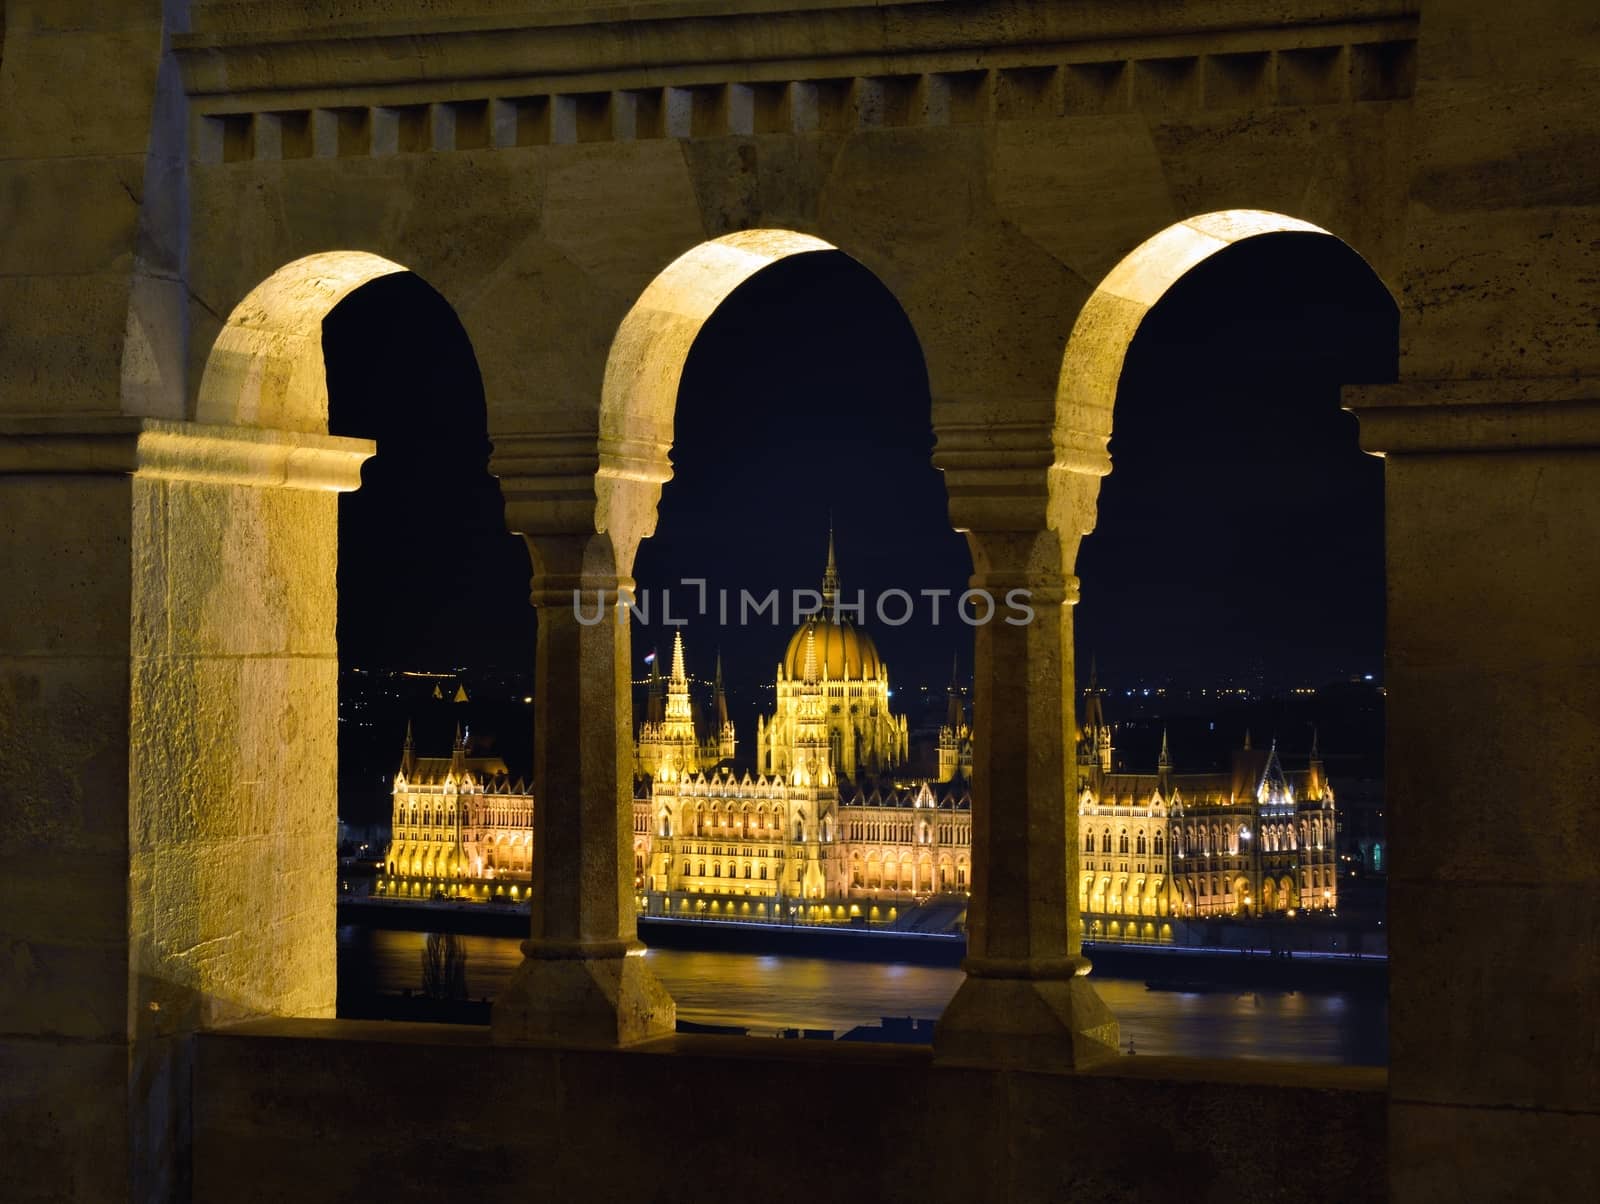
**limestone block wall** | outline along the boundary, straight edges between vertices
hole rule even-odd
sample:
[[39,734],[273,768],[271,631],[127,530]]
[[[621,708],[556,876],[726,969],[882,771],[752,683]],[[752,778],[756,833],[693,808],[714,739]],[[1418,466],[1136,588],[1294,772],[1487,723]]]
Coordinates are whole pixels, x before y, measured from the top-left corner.
[[[315,389],[286,399],[297,437],[169,430],[123,419],[253,422],[230,398],[200,399],[212,346],[234,308],[283,265],[320,251],[356,250],[417,271],[457,308],[480,360],[507,498],[532,533],[592,536],[597,516],[626,530],[594,581],[626,575],[661,481],[659,428],[599,431],[609,351],[623,317],[668,264],[708,238],[772,226],[826,241],[875,271],[904,306],[926,354],[953,520],[972,529],[979,570],[1071,600],[1077,535],[1091,526],[1105,430],[1061,356],[1088,297],[1133,248],[1199,213],[1267,209],[1341,235],[1402,293],[1404,382],[1352,396],[1368,449],[1388,455],[1395,998],[1390,1126],[1396,1198],[1593,1192],[1592,1170],[1568,1151],[1593,1145],[1597,1114],[1594,818],[1574,802],[1596,775],[1596,380],[1596,29],[1582,4],[1345,0],[1331,5],[1232,0],[1210,6],[842,2],[787,16],[766,0],[715,12],[693,0],[594,9],[575,2],[372,0],[5,0],[0,83],[0,567],[0,804],[0,1071],[7,1161],[38,1168],[25,1191],[182,1198],[187,1171],[186,1028],[256,1012],[324,1013],[331,997],[332,817],[332,498],[359,451],[320,443]],[[1039,689],[1015,704],[1039,729],[1010,761],[1051,767],[990,793],[1047,811],[1071,729],[1054,718],[1072,677],[1069,609],[1058,625],[979,657]],[[1050,834],[1009,803],[974,843],[1062,878]],[[1136,262],[1103,302],[1133,320],[1161,291]],[[612,752],[610,694],[585,694],[591,756]],[[1209,1131],[1232,1116],[1215,1084],[1191,1099]],[[1226,222],[1183,226],[1178,241],[1215,250]],[[1336,1152],[1372,1146],[1360,1124],[1334,1130]],[[572,578],[588,559],[545,551]],[[974,1087],[1021,1098],[1021,1078]],[[610,489],[639,466],[637,497]],[[605,887],[605,848],[584,872]],[[295,335],[314,350],[319,311]],[[1145,1148],[1116,1173],[1149,1170]]]
[[0,420],[0,709],[0,1063],[6,1161],[36,1168],[18,1198],[179,1198],[187,1191],[188,1034],[198,1027],[259,1014],[333,1014],[336,660],[333,641],[336,487],[349,488],[371,445],[349,440],[308,441],[136,419],[59,416]]
[[126,815],[131,511],[128,479],[0,475],[0,664],[0,942],[0,1115],[5,1121],[4,1160],[38,1173],[20,1186],[20,1199],[44,1198],[46,1191],[91,1198],[114,1198],[127,1177],[126,1159],[86,1160],[84,1151],[124,1149],[128,1141],[128,912]]
[[1584,7],[1551,1],[1511,10],[1489,3],[1425,5],[1419,40],[1402,282],[1402,385],[1354,396],[1365,447],[1387,453],[1389,796],[1391,831],[1391,1116],[1396,1200],[1456,1193],[1555,1195],[1596,1191],[1593,1160],[1563,1153],[1600,1135],[1600,1052],[1591,1036],[1600,997],[1598,882],[1596,816],[1577,801],[1600,768],[1599,562],[1595,550],[1600,472],[1600,243],[1594,236],[1600,201],[1593,149],[1600,132],[1600,30]]
[[1592,284],[1600,265],[1600,246],[1593,237],[1600,199],[1592,163],[1594,142],[1600,135],[1600,75],[1596,69],[1593,12],[1561,0],[1541,0],[1513,11],[1484,1],[1430,8],[1417,59],[1416,158],[1410,174],[1403,312],[1404,372],[1419,379],[1585,377],[1600,375],[1600,341],[1594,337],[1600,304]]
[[[1066,45],[1061,6],[1030,7],[981,71],[961,54],[918,47],[932,33],[908,24],[892,53],[852,24],[829,59],[796,28],[779,27],[764,55],[731,63],[713,52],[738,22],[641,24],[636,33],[661,40],[648,67],[599,35],[586,47],[588,73],[574,74],[554,30],[528,41],[518,70],[501,61],[520,34],[489,44],[445,26],[426,43],[438,76],[397,83],[377,52],[332,72],[318,54],[349,41],[253,44],[245,34],[203,30],[178,40],[190,98],[191,233],[188,375],[192,389],[223,316],[262,278],[302,254],[343,247],[372,251],[418,272],[457,308],[482,366],[494,432],[582,427],[597,407],[610,341],[627,310],[665,265],[707,238],[763,226],[811,233],[855,256],[880,276],[906,308],[928,359],[938,422],[1049,420],[1065,337],[1084,298],[1122,255],[1170,223],[1200,212],[1242,206],[1282,211],[1346,237],[1386,275],[1398,265],[1413,22],[1357,4],[1344,24],[1282,28],[1242,5],[1235,18],[1260,24],[1223,35],[1201,28]],[[945,6],[928,5],[918,19],[935,20]]]
[[[177,389],[165,414],[180,417],[183,321],[172,281],[181,255],[181,145],[155,136],[158,130],[182,131],[181,93],[171,61],[164,62],[164,9],[181,7],[156,0],[7,0],[4,53],[0,63],[0,198],[5,236],[0,241],[0,411],[11,413],[121,411],[124,367],[154,398],[164,384]],[[138,291],[140,319],[130,324],[130,301]]]
[[140,556],[134,580],[130,732],[130,919],[135,940],[138,1001],[160,1031],[182,1031],[264,1012],[331,1016],[335,994],[334,927],[337,783],[334,565],[338,551],[335,494],[183,481],[138,481],[133,501]]
[[[821,1185],[841,1196],[930,1202],[1175,1199],[1198,1192],[1206,1199],[1329,1202],[1382,1199],[1386,1168],[1381,1071],[1229,1064],[1140,1056],[1096,1075],[1072,1076],[939,1067],[919,1048],[678,1036],[634,1052],[492,1047],[480,1030],[370,1022],[273,1022],[200,1037],[194,1082],[203,1101],[194,1139],[194,1186],[199,1199],[341,1201],[379,1189],[387,1200],[421,1201],[460,1193],[464,1175],[476,1200],[525,1200],[532,1182],[548,1198],[694,1201],[716,1192],[787,1202],[814,1201]],[[776,1115],[806,1115],[808,1132],[775,1138]],[[721,1107],[715,1102],[747,1096],[755,1083],[773,1106]],[[717,1120],[709,1129],[682,1118],[708,1103]],[[339,1133],[334,1157],[325,1135]]]

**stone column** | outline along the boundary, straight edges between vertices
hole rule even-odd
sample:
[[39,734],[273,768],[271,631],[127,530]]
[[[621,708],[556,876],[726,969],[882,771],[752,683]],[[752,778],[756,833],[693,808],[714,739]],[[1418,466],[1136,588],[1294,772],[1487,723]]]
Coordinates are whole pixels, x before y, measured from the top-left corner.
[[1386,456],[1388,779],[1390,998],[1390,1161],[1393,1199],[1426,1201],[1447,1193],[1481,1199],[1537,1196],[1584,1195],[1593,1167],[1571,1149],[1593,1133],[1600,1108],[1600,1044],[1593,1038],[1600,995],[1599,814],[1592,799],[1600,763],[1600,391],[1592,379],[1426,381],[1345,391],[1360,421],[1362,447]]
[[19,1150],[34,1180],[89,1199],[168,1199],[186,1195],[190,1042],[194,1030],[260,1015],[333,1016],[335,1003],[336,663],[334,609],[338,491],[356,488],[371,442],[102,414],[0,419],[0,613],[0,951],[0,1163]]
[[[1076,601],[1076,580],[1064,572],[1064,555],[1076,555],[1079,532],[1091,514],[1097,477],[1053,470],[1049,432],[1030,427],[942,428],[937,461],[945,468],[953,522],[967,534],[975,569],[971,587],[994,597],[993,620],[976,628],[971,889],[966,977],[937,1025],[934,1051],[941,1061],[1076,1069],[1116,1055],[1118,1025],[1088,981],[1089,963],[1081,955],[1081,923],[1075,882],[1079,861],[1075,792],[1074,691],[1071,603]],[[1007,623],[1007,596],[1023,590],[1032,621]]]
[[[494,1040],[613,1046],[633,1043],[675,1031],[675,1004],[646,966],[636,930],[632,862],[633,759],[629,625],[617,619],[618,590],[632,594],[631,563],[638,536],[619,550],[611,534],[597,531],[593,472],[585,473],[584,441],[497,437],[495,463],[507,502],[508,525],[525,536],[533,564],[531,601],[538,611],[534,716],[534,832],[531,930],[522,962],[491,1010]],[[576,471],[560,477],[547,473],[552,460],[575,462]]]

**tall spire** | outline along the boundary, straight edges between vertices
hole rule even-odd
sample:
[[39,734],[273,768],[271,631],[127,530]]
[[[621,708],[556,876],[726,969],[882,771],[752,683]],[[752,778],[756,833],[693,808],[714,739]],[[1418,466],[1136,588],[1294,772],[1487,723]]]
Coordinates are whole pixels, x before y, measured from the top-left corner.
[[1320,753],[1318,729],[1314,726],[1310,753],[1307,796],[1321,802],[1325,796],[1324,769]]
[[1095,733],[1106,726],[1101,699],[1101,692],[1098,686],[1096,658],[1091,654],[1089,683],[1084,692],[1085,697],[1083,727],[1086,733]]
[[401,772],[408,777],[412,775],[414,768],[414,745],[412,721],[408,719],[407,723],[402,755]]
[[1158,764],[1163,771],[1169,770],[1171,765],[1168,740],[1168,731],[1164,725],[1162,735],[1162,741]]
[[726,728],[729,722],[723,682],[721,659],[719,650],[716,658],[714,684],[715,719],[719,735]]
[[686,675],[682,635],[680,631],[674,633],[674,641],[670,679],[674,683],[686,681]]
[[686,725],[692,723],[692,710],[685,664],[684,646],[681,631],[674,632],[674,640],[671,669],[667,684],[664,712],[665,720],[669,723],[675,722]]
[[839,579],[836,564],[833,526],[830,513],[827,560],[822,582],[823,607],[827,617],[832,618],[837,605],[839,590]]

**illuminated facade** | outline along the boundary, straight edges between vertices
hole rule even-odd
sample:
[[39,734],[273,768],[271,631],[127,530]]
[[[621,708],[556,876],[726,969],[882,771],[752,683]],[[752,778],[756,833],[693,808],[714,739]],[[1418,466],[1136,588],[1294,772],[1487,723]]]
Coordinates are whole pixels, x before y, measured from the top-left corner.
[[655,694],[637,746],[641,784],[635,804],[634,856],[636,883],[647,908],[670,913],[761,918],[803,910],[808,918],[890,920],[905,902],[943,893],[963,894],[970,885],[970,796],[964,777],[970,766],[971,733],[959,697],[952,688],[950,716],[940,738],[940,783],[896,777],[909,761],[906,719],[890,711],[889,677],[870,636],[834,610],[840,586],[830,537],[821,611],[798,627],[776,672],[777,711],[758,722],[756,773],[727,766],[735,744],[718,678],[713,730],[702,738],[691,719],[681,638],[675,640],[672,671],[658,719]]
[[1170,940],[1172,918],[1293,915],[1303,911],[1333,910],[1337,905],[1334,792],[1327,782],[1315,739],[1306,771],[1285,772],[1274,743],[1268,750],[1254,749],[1247,734],[1244,748],[1234,752],[1231,769],[1221,773],[1175,774],[1164,733],[1156,774],[1113,773],[1111,731],[1104,718],[1099,692],[1091,683],[1078,750],[1081,857],[1079,895],[1086,939]]
[[512,781],[506,764],[497,757],[468,757],[465,732],[458,727],[450,758],[417,758],[409,724],[399,770],[394,779],[391,838],[375,888],[380,895],[428,898],[441,894],[452,897],[519,899],[525,895],[532,877],[532,793],[525,781]]
[[757,747],[761,772],[786,776],[794,768],[798,750],[804,746],[802,712],[815,693],[820,699],[820,717],[832,767],[843,778],[891,773],[907,765],[909,744],[906,718],[891,713],[888,673],[870,636],[839,612],[839,583],[831,531],[821,591],[821,609],[797,629],[776,672],[776,713],[758,720]]
[[717,662],[714,691],[714,719],[707,739],[699,739],[686,669],[681,633],[675,635],[668,679],[661,679],[658,662],[653,660],[646,721],[641,726],[636,748],[637,772],[650,777],[690,774],[709,770],[734,756],[736,745],[733,724],[729,721],[723,689],[720,656]]

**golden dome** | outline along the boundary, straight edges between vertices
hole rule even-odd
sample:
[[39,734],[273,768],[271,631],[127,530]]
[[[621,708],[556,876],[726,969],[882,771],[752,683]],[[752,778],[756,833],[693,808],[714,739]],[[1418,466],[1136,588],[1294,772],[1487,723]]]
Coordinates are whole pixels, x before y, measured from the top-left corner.
[[814,631],[816,671],[819,680],[825,676],[831,680],[851,680],[876,679],[882,666],[872,637],[857,629],[848,619],[829,620],[819,615],[809,619],[796,631],[789,644],[783,661],[785,674],[792,680],[803,680],[805,675],[807,633]]

